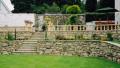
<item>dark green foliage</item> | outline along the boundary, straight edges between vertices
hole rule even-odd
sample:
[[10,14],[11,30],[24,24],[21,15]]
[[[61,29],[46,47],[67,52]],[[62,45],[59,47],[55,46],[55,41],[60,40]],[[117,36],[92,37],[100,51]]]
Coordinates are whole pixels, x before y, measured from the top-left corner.
[[35,3],[35,1],[33,0],[11,0],[12,4],[14,4],[14,8],[15,8],[13,11],[13,12],[18,13],[26,13],[24,12],[28,13],[31,13],[32,11],[32,5],[36,4]]
[[107,33],[107,37],[108,41],[113,41],[112,33]]
[[60,13],[60,7],[55,3],[53,3],[53,4],[49,6],[49,5],[45,3],[42,5],[38,5],[40,6],[34,5],[32,8],[34,13],[42,14],[47,13]]
[[49,13],[54,13],[52,14],[56,13],[60,13],[60,7],[55,3],[53,3],[52,6],[49,6],[45,9],[47,9],[46,12]]
[[[66,8],[63,6],[68,5],[68,6],[75,5],[79,5],[77,6],[81,7],[81,5],[83,10],[84,8],[84,4],[80,1],[82,0],[11,0],[13,5],[14,5],[14,9],[13,12],[16,13],[36,13],[40,14],[49,13],[66,13]],[[81,11],[83,12],[85,10]]]
[[38,14],[42,14],[46,11],[44,6],[34,6],[36,5],[32,6],[33,12]]
[[64,5],[61,10],[62,13],[65,14],[67,13],[66,10],[69,5]]

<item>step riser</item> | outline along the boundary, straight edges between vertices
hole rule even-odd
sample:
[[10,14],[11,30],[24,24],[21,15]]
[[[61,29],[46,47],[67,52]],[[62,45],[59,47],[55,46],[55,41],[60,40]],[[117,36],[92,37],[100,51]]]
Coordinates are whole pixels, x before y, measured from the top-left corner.
[[33,43],[33,44],[38,42],[21,42],[24,43]]
[[15,54],[37,54],[36,48],[34,47],[36,47],[39,40],[44,40],[45,38],[45,33],[43,32],[44,33],[40,32],[42,33],[34,33],[29,40],[25,40],[23,41],[21,47],[16,51],[12,53]]

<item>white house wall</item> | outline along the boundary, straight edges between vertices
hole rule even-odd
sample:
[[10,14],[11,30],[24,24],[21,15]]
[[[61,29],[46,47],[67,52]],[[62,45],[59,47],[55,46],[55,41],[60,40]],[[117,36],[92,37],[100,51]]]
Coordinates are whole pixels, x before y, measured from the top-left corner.
[[0,14],[0,26],[6,26],[4,25],[11,26],[25,26],[25,20],[28,20],[34,23],[35,23],[35,15],[33,14]]
[[[120,12],[117,12],[115,14],[115,19],[116,23],[119,23],[120,25]],[[120,0],[115,0],[115,9],[119,10],[120,11]]]
[[5,4],[1,1],[0,2],[0,14],[5,14],[12,13],[10,11]]

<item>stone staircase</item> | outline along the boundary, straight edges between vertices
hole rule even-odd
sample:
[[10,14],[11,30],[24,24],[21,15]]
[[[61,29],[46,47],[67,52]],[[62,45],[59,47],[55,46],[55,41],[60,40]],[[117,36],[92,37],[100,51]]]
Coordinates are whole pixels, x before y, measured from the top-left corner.
[[45,32],[36,32],[36,34],[35,32],[31,38],[31,40],[44,40],[45,38]]
[[17,50],[12,53],[18,53],[27,54],[25,53],[30,54],[33,53],[31,54],[37,53],[37,47],[36,49],[38,41],[40,40],[44,40],[44,34],[45,36],[44,32],[36,32],[36,34],[35,32],[29,40],[24,40],[22,43],[21,47]]

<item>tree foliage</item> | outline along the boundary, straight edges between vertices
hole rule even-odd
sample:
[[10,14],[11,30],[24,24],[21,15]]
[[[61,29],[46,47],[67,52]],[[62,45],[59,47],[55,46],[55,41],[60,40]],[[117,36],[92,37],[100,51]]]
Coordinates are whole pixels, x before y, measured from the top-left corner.
[[34,5],[35,1],[33,0],[11,0],[12,4],[14,4],[14,8],[13,12],[18,13],[24,13],[22,12],[31,13],[32,11],[32,5]]
[[78,5],[80,8],[81,4],[83,8],[83,5],[81,1],[82,0],[11,0],[12,4],[14,5],[14,9],[13,12],[16,13],[41,13],[39,14],[43,13],[47,13],[45,12],[49,13],[47,12],[52,13],[54,12],[55,13],[60,13],[60,12],[64,13],[67,7],[63,7],[66,5],[69,6],[74,5]]
[[52,6],[48,6],[47,9],[47,11],[45,12],[50,13],[60,13],[60,7],[55,3],[53,3]]

